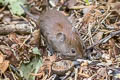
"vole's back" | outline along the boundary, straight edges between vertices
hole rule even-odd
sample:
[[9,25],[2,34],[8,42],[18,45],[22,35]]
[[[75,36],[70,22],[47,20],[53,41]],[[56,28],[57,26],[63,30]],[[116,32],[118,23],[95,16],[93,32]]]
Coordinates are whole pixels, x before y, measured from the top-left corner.
[[55,10],[49,10],[47,11],[43,14],[40,16],[39,21],[39,26],[41,30],[41,32],[47,41],[50,46],[52,46],[52,47],[55,52],[59,52],[62,55],[70,57],[69,56],[79,57],[77,56],[82,57],[84,55],[82,41],[81,41],[79,36],[78,35],[75,31],[74,29],[73,31],[72,25],[65,16],[61,13]]

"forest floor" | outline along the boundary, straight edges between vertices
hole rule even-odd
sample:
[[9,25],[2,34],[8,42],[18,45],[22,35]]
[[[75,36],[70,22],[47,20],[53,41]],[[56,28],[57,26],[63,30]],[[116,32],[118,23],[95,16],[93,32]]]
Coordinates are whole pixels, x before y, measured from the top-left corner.
[[62,59],[61,61],[57,61],[57,56],[55,55],[51,55],[53,56],[48,55],[51,51],[47,50],[46,43],[43,37],[39,32],[39,29],[37,29],[37,24],[27,15],[24,12],[20,5],[21,4],[31,12],[40,15],[45,6],[44,0],[26,0],[28,1],[22,0],[0,0],[0,80],[120,80],[120,1],[118,0],[48,0],[49,4],[47,7],[50,7],[51,9],[55,9],[57,10],[67,17],[68,19],[79,34],[83,42],[84,50],[86,55],[82,58],[74,60],[76,61],[66,60]]

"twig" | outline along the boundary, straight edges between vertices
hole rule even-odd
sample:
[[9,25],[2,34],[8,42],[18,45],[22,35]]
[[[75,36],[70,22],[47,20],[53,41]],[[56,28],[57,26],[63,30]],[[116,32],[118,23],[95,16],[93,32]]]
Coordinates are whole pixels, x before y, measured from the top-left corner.
[[61,80],[65,80],[71,75],[71,71],[67,72],[66,76]]
[[106,17],[100,22],[103,23],[108,17],[108,15],[109,17],[112,12],[111,12],[107,14]]
[[0,11],[1,12],[7,7],[5,6],[1,8]]
[[108,36],[104,38],[92,45],[87,48],[88,51],[90,49],[97,45],[104,43],[105,43],[110,39],[116,35],[118,35],[120,33],[120,29],[119,31],[113,32],[111,32]]
[[48,79],[46,80],[54,80],[57,76],[58,75],[54,74]]
[[73,80],[77,80],[78,74],[78,68],[75,68],[75,79]]
[[23,23],[12,24],[8,25],[2,24],[0,24],[0,35],[5,35],[13,32],[21,34],[30,34],[31,33],[31,29],[34,27],[25,22],[24,23],[22,22]]

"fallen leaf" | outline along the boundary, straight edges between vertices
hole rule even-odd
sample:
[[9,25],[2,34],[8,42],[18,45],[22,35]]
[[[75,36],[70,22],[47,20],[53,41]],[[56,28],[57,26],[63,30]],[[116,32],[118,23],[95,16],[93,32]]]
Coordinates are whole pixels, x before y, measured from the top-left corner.
[[[42,65],[42,58],[41,60],[40,56],[37,56],[33,58],[30,63],[24,64],[23,62],[20,68],[20,72],[21,76],[22,76],[27,80],[35,80],[35,76],[31,75],[33,74],[37,74],[37,73],[39,70],[39,69]],[[31,73],[32,73],[32,74],[31,74]]]
[[3,63],[4,58],[3,54],[0,54],[0,63]]
[[4,73],[7,69],[9,66],[9,62],[10,61],[6,60],[2,63],[0,63],[0,69],[1,73]]
[[34,49],[33,47],[33,54],[36,54],[41,55],[39,50],[36,46]]
[[120,16],[120,2],[115,2],[117,3],[110,3],[110,5],[113,11],[116,11]]

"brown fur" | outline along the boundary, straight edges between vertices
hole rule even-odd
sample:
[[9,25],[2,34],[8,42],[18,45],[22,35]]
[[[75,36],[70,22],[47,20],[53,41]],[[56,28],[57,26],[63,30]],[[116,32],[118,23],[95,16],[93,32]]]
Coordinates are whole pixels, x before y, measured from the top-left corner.
[[[51,46],[51,48],[52,48],[54,52],[59,53],[60,53],[61,56],[70,57],[69,59],[78,58],[78,57],[82,58],[84,56],[84,52],[82,42],[79,35],[74,30],[73,32],[72,25],[69,21],[68,21],[66,17],[58,11],[54,10],[48,10],[46,11],[40,15],[39,19],[35,21],[38,21],[36,22],[40,29],[40,33],[41,32],[43,36],[46,40],[49,46]],[[32,17],[34,17],[33,15]]]

